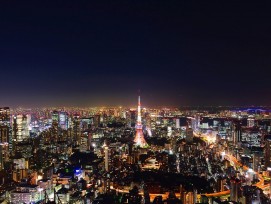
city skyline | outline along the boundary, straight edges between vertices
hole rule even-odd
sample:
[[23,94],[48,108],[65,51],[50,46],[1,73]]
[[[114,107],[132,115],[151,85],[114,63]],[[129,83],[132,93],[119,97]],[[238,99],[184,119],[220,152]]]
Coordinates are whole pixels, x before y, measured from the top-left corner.
[[7,107],[0,107],[0,149],[2,153],[0,159],[0,167],[2,184],[0,190],[1,194],[0,199],[13,203],[49,203],[53,201],[57,203],[67,203],[77,201],[109,204],[142,203],[148,204],[153,203],[164,204],[170,202],[174,204],[219,203],[227,201],[235,201],[243,204],[257,202],[270,203],[270,149],[271,115],[269,110],[251,108],[239,110],[219,109],[215,110],[179,109],[141,109],[141,99],[138,95],[138,109],[109,108],[99,109],[29,109],[14,111]]
[[228,203],[249,204],[271,204],[271,105],[270,84],[271,22],[270,3],[256,2],[203,1],[153,0],[45,1],[35,1],[31,2],[14,0],[0,3],[0,173],[0,204],[91,204],[224,204]]
[[29,5],[16,0],[13,2],[2,2],[0,24],[2,28],[0,33],[1,43],[0,56],[1,78],[0,83],[2,94],[0,105],[15,107],[21,106],[30,107],[55,106],[131,106],[137,94],[137,89],[141,90],[145,106],[164,106],[177,107],[189,105],[270,105],[269,87],[270,37],[269,14],[268,6],[263,3],[199,3],[175,1],[171,2],[157,1],[140,1],[128,3],[123,3],[119,1],[86,2],[82,3],[68,2],[61,4],[49,2],[34,2]]

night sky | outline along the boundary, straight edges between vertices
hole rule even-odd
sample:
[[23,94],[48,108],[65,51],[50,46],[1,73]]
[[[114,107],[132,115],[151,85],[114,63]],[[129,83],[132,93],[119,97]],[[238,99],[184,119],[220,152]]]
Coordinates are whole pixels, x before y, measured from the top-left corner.
[[74,1],[17,1],[8,0],[0,2],[0,84],[1,88],[0,105],[13,107],[22,106],[91,106],[114,105],[136,105],[137,93],[140,88],[142,97],[142,103],[147,106],[217,105],[271,105],[271,4],[263,4],[237,3],[237,1],[168,1],[150,0]]

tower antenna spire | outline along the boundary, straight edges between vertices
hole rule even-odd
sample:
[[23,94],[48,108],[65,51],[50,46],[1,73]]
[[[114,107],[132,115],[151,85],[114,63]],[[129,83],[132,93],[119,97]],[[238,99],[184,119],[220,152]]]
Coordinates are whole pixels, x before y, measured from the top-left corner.
[[141,107],[140,94],[138,97],[138,112],[136,128],[136,135],[134,139],[135,145],[142,147],[146,147],[147,145],[147,144],[144,137],[142,129],[142,125],[141,112]]

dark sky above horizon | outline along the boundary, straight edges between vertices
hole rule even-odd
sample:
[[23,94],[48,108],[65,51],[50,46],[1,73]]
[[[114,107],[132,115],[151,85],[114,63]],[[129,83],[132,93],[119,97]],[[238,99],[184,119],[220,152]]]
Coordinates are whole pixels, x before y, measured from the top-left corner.
[[148,106],[215,105],[271,105],[270,83],[271,49],[271,21],[270,4],[258,3],[243,3],[235,1],[217,1],[213,2],[203,1],[171,1],[147,0],[77,1],[10,1],[0,2],[0,83],[1,89],[0,106],[74,106],[119,105],[136,105],[137,91],[141,89],[142,103]]

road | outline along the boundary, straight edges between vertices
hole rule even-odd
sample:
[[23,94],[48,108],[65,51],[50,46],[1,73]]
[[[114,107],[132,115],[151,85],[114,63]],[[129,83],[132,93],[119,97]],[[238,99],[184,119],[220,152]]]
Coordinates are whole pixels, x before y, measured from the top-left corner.
[[[247,171],[249,168],[238,161],[234,156],[227,154],[226,153],[225,158],[228,160],[234,163],[235,167],[236,166],[242,167],[244,171]],[[259,178],[259,182],[253,185],[263,190],[270,187],[270,184],[264,184],[264,179],[261,174],[260,174],[257,172],[254,173],[257,174],[258,178]],[[228,195],[230,194],[230,190],[225,190],[227,191],[217,192],[218,193],[204,194],[208,197],[218,197]],[[209,136],[203,134],[201,135],[198,134],[194,132],[194,136],[198,137],[202,137],[208,140],[209,139],[205,138]]]

